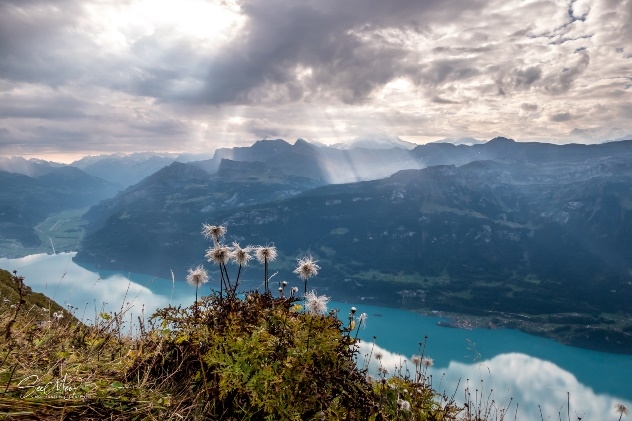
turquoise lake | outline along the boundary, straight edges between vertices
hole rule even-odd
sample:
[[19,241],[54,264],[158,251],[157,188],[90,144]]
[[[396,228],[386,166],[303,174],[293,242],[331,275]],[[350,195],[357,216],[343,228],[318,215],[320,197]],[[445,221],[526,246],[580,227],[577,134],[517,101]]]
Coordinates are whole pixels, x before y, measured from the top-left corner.
[[[468,385],[473,397],[476,389],[486,397],[490,394],[497,408],[508,410],[508,419],[539,420],[541,407],[544,419],[567,419],[567,400],[570,395],[570,419],[599,420],[618,420],[613,404],[622,403],[632,409],[632,356],[603,353],[565,346],[554,341],[506,329],[456,329],[437,326],[439,319],[401,310],[371,306],[361,303],[343,303],[332,301],[328,307],[338,309],[340,317],[345,320],[351,306],[368,315],[367,326],[359,331],[360,342],[359,365],[363,365],[363,355],[370,353],[376,336],[374,353],[378,350],[383,353],[382,364],[392,373],[396,366],[403,366],[413,354],[418,354],[419,344],[427,336],[425,355],[434,359],[434,366],[430,368],[435,389],[461,400]],[[93,320],[96,310],[117,311],[125,301],[133,304],[133,312],[147,314],[170,303],[188,305],[194,301],[195,291],[183,281],[185,274],[176,274],[174,281],[141,274],[104,271],[78,266],[72,260],[74,252],[54,255],[39,254],[17,259],[0,258],[0,268],[11,271],[16,270],[35,291],[45,293],[63,305],[70,304],[78,308],[74,314],[85,321]],[[377,361],[372,359],[369,369],[375,371]]]

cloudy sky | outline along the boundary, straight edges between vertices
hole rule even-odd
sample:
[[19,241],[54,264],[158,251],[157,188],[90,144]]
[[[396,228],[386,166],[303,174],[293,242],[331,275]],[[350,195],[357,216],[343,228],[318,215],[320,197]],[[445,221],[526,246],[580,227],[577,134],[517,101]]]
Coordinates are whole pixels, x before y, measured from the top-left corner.
[[448,137],[472,136],[484,140],[501,134],[519,140],[566,141],[583,138],[615,138],[632,133],[632,0],[179,0],[0,0],[0,155],[36,156],[60,160],[87,154],[142,151],[209,152],[221,146],[247,145],[266,136],[334,143],[376,134],[394,136],[417,144]]

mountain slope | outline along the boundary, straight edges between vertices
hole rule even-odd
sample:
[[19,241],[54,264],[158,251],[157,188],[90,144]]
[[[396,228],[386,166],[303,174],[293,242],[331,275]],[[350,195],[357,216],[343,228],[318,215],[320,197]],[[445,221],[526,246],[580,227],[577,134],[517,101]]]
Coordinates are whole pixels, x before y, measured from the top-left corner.
[[46,174],[35,177],[31,177],[20,174],[0,171],[0,240],[4,243],[13,243],[17,242],[17,246],[36,246],[39,242],[39,238],[34,230],[34,226],[45,219],[48,215],[65,210],[85,208],[90,206],[105,198],[113,196],[118,190],[118,186],[87,174],[77,168],[65,166],[51,169]]

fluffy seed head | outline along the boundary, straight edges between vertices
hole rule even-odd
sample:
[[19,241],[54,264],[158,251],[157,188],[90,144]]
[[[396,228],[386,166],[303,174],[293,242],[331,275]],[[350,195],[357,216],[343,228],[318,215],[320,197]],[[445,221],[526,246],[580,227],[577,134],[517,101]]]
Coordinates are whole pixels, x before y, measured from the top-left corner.
[[376,351],[375,356],[375,357],[379,362],[383,357],[383,353],[380,351]]
[[205,238],[211,238],[217,244],[222,236],[223,237],[226,233],[226,228],[223,226],[219,226],[211,225],[204,223],[202,226],[202,233]]
[[422,361],[422,364],[426,367],[430,367],[434,365],[434,359],[432,358],[424,357]]
[[316,294],[313,290],[305,295],[306,302],[305,306],[309,313],[314,315],[319,314],[323,314],[327,312],[327,303],[329,302],[330,298],[324,295],[318,296]]
[[219,245],[221,244],[216,244],[214,248],[209,248],[206,253],[205,256],[209,262],[212,262],[218,265],[226,263],[230,257],[230,248]]
[[233,242],[233,249],[231,253],[230,252],[230,257],[235,263],[243,266],[247,266],[249,261],[253,258],[250,254],[252,250],[252,246],[248,246],[242,249],[237,242]]
[[311,256],[309,256],[298,260],[298,264],[296,268],[293,272],[298,275],[301,279],[306,280],[311,277],[317,275],[320,268],[315,261],[313,261]]
[[614,406],[615,411],[621,415],[628,415],[629,411],[625,405],[620,403],[616,403]]
[[401,399],[398,398],[397,402],[400,409],[404,411],[410,411],[410,409],[411,407],[409,402],[405,400]]
[[208,282],[208,274],[204,268],[200,265],[194,269],[188,268],[188,274],[186,278],[187,283],[192,286],[198,288],[203,284]]
[[417,355],[413,355],[411,358],[411,362],[416,366],[420,366],[422,361],[422,359],[421,357]]
[[366,321],[368,317],[369,316],[365,313],[361,313],[361,314],[357,319],[359,327],[365,328],[366,326]]
[[275,260],[277,256],[277,252],[276,247],[272,246],[260,246],[255,249],[255,253],[257,260],[261,263],[270,262]]

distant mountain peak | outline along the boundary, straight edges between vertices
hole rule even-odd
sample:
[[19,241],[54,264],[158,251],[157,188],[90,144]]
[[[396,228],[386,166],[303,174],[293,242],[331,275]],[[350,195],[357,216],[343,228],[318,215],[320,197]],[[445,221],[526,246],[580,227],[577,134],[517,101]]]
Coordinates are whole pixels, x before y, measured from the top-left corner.
[[465,145],[469,146],[486,143],[484,142],[486,141],[475,139],[477,138],[469,137],[464,137],[460,138],[446,138],[432,142],[430,143],[447,143],[455,145]]
[[384,134],[385,133],[376,133],[374,134],[363,135],[355,138],[350,142],[346,143],[339,143],[331,145],[331,147],[345,150],[358,148],[371,149],[387,149],[398,148],[411,150],[415,148],[417,145],[413,143],[405,141],[396,136]]

